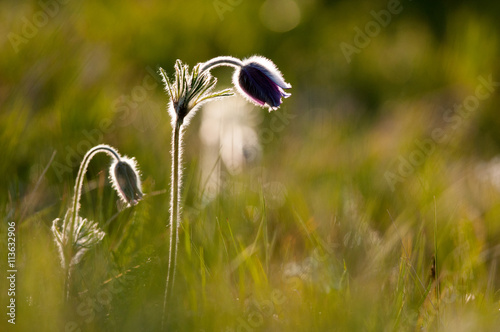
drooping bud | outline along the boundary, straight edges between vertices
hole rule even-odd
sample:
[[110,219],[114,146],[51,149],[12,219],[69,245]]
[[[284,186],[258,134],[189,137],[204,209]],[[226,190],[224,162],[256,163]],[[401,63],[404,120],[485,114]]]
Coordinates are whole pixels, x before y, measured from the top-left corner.
[[130,205],[135,205],[142,199],[143,195],[141,188],[140,174],[137,169],[137,165],[135,159],[131,159],[123,156],[119,161],[115,160],[110,168],[110,176],[113,187],[124,202]]

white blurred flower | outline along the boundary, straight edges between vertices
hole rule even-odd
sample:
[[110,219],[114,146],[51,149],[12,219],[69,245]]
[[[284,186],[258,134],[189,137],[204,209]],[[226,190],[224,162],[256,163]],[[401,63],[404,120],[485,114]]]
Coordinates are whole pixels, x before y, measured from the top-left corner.
[[254,162],[260,158],[261,154],[261,148],[256,128],[260,120],[260,113],[258,112],[241,98],[233,98],[220,102],[214,102],[206,105],[202,111],[202,120],[199,132],[200,138],[203,145],[201,160],[202,184],[206,183],[206,187],[203,188],[206,198],[213,198],[218,192],[221,185],[221,171],[220,162],[229,173],[234,175],[240,173],[246,165]]

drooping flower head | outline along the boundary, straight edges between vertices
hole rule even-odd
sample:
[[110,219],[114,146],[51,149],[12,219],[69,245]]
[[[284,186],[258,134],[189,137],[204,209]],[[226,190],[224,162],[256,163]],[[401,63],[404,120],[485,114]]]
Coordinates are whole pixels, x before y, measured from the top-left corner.
[[126,157],[121,157],[121,159],[113,162],[110,168],[110,176],[112,185],[122,200],[129,205],[136,205],[143,196],[141,189],[141,184],[140,177],[135,159],[131,159]]
[[259,56],[253,56],[243,61],[243,66],[237,68],[233,76],[233,83],[242,96],[243,96],[251,102],[259,106],[267,107],[271,110],[275,110],[281,105],[283,97],[287,99],[291,94],[284,91],[284,89],[290,89],[291,85],[285,82],[281,73],[272,61],[266,58]]
[[253,56],[243,60],[229,56],[221,56],[212,59],[202,64],[200,68],[201,73],[209,71],[213,68],[220,66],[230,66],[235,68],[233,79],[233,84],[241,95],[250,102],[258,106],[267,107],[271,110],[276,110],[282,104],[282,98],[288,98],[291,94],[283,90],[292,88],[290,84],[285,82],[281,73],[272,61],[262,56]]

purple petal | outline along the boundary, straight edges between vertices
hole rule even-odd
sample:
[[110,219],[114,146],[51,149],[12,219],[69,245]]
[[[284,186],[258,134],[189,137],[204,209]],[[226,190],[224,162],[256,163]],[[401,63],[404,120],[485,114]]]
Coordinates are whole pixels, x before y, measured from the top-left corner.
[[264,57],[260,56],[253,56],[243,61],[244,65],[254,66],[258,68],[262,71],[266,73],[266,74],[275,84],[279,86],[283,89],[290,89],[292,86],[288,83],[285,82],[281,73],[276,66],[272,61]]
[[292,87],[284,81],[280,73],[271,61],[261,57],[253,57],[244,61],[244,65],[236,72],[233,78],[233,82],[243,96],[247,97],[250,101],[259,106],[263,106],[267,104],[270,109],[276,109],[280,106],[282,97],[287,97],[291,96],[282,89],[290,89]]

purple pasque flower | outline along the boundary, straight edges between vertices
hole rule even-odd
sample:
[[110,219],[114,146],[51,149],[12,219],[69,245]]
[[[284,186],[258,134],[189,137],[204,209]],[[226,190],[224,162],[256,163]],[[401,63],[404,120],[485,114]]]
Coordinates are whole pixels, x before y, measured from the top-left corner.
[[281,105],[283,97],[287,99],[291,94],[284,91],[284,89],[290,89],[291,85],[285,82],[281,73],[272,61],[261,56],[253,56],[242,61],[242,65],[236,68],[233,78],[233,83],[237,88],[241,95],[256,105],[269,108],[269,110],[275,110]]

